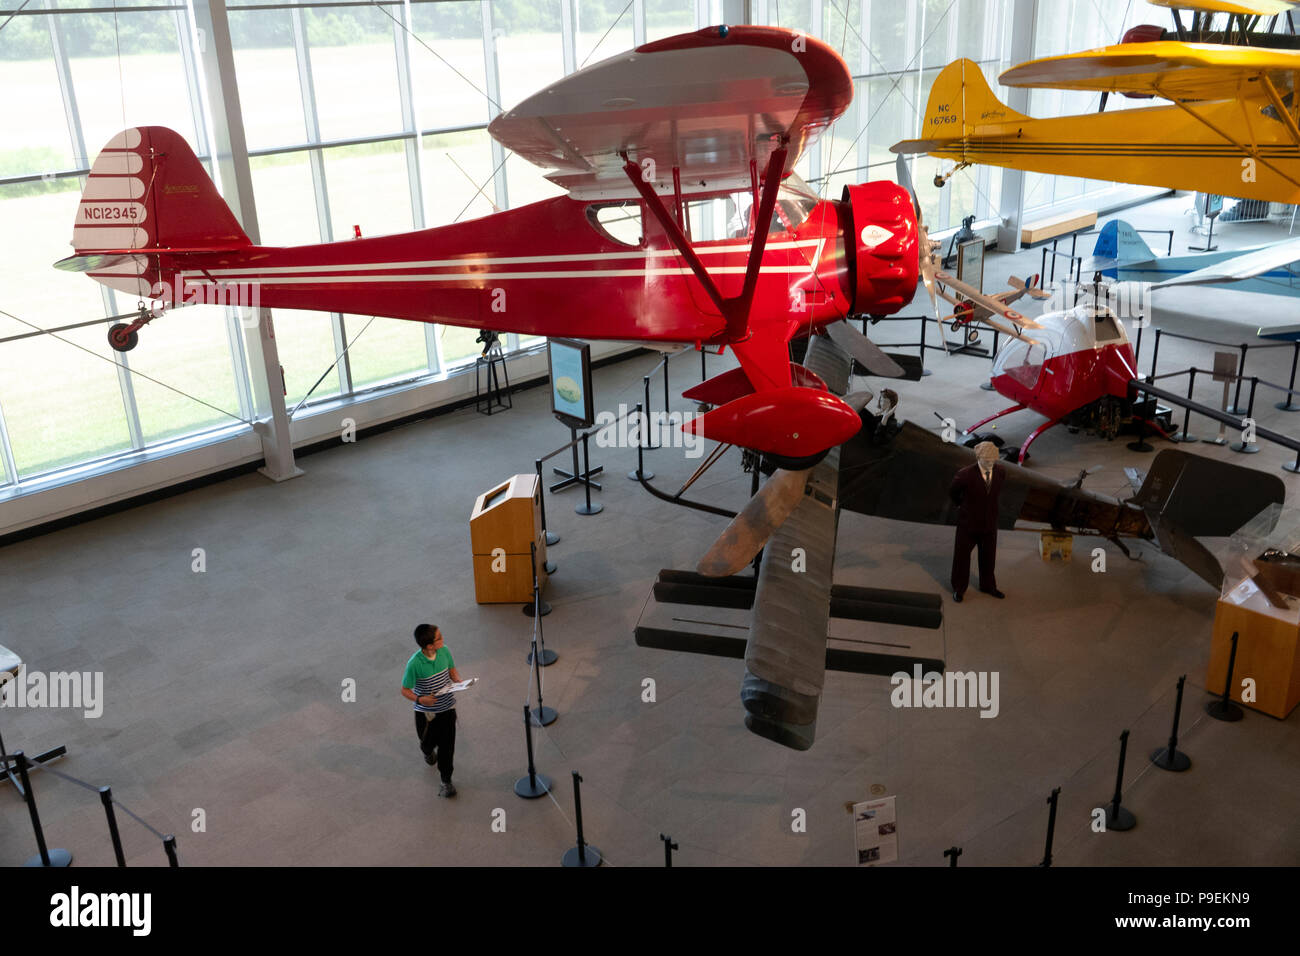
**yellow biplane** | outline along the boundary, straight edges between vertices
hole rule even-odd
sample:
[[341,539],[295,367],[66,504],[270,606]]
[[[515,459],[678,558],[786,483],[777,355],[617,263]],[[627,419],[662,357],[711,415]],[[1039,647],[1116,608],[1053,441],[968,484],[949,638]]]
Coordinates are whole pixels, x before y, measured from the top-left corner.
[[[956,161],[958,169],[975,163],[1039,172],[1180,189],[1286,203],[1300,203],[1300,51],[1256,46],[1160,41],[1132,42],[1026,62],[1002,73],[998,81],[1005,86],[1075,90],[1157,97],[1172,104],[1035,120],[998,101],[977,63],[958,59],[939,74],[930,93],[920,137],[893,145],[894,153],[924,153]],[[1213,4],[1219,8],[1275,7],[1261,1]]]

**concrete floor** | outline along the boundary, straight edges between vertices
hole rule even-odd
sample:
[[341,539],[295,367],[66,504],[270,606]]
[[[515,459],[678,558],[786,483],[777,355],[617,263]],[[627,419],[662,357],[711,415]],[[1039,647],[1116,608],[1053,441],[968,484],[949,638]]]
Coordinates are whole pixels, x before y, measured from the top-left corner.
[[[548,413],[544,389],[516,395],[514,410],[487,419],[468,409],[303,458],[304,477],[278,485],[251,474],[0,550],[0,638],[37,670],[102,670],[107,702],[99,720],[62,710],[0,710],[5,743],[32,751],[66,742],[71,754],[54,767],[96,785],[110,783],[118,799],[160,831],[177,833],[182,864],[338,865],[447,863],[553,865],[574,842],[571,770],[582,772],[585,834],[615,865],[658,865],[663,832],[679,842],[678,865],[851,865],[855,860],[849,804],[877,793],[897,794],[902,864],[944,866],[943,848],[963,846],[962,865],[1024,865],[1041,859],[1048,792],[1062,787],[1054,853],[1057,865],[1295,864],[1300,858],[1300,716],[1281,721],[1251,712],[1237,725],[1211,721],[1200,710],[1216,593],[1180,565],[1145,546],[1135,563],[1108,547],[1108,573],[1089,572],[1090,539],[1077,539],[1071,565],[1042,563],[1034,534],[1003,534],[998,569],[1005,603],[974,593],[960,606],[947,602],[943,641],[948,669],[999,671],[1002,712],[991,721],[970,710],[895,710],[886,678],[828,674],[814,748],[798,754],[746,732],[738,694],[742,663],[636,648],[631,633],[659,568],[691,568],[724,522],[658,501],[624,476],[636,463],[630,449],[599,449],[592,457],[607,470],[600,516],[576,516],[577,490],[547,498],[551,529],[560,534],[544,632],[560,661],[543,672],[545,700],[561,717],[535,734],[538,768],[556,781],[554,798],[523,802],[510,789],[525,769],[522,708],[531,693],[525,656],[532,626],[517,606],[475,605],[466,520],[476,495],[568,439]],[[437,774],[421,761],[399,680],[419,621],[440,624],[463,674],[482,681],[461,699],[455,800],[437,799]],[[951,530],[843,515],[836,578],[847,583],[946,592]],[[1256,325],[1296,320],[1297,301],[1198,290],[1157,299],[1156,325],[1235,343],[1252,339]],[[936,409],[966,425],[1008,403],[976,387],[989,373],[986,359],[928,355],[933,376],[901,386],[903,415],[929,428]],[[72,849],[80,865],[112,862],[99,799],[47,773],[35,781],[50,844]],[[1054,429],[1037,442],[1031,467],[1061,479],[1101,463],[1087,486],[1113,494],[1127,487],[1122,468],[1151,461],[1123,444]],[[1126,834],[1092,834],[1088,812],[1110,799],[1119,732],[1132,730],[1125,799],[1140,825]],[[1193,770],[1177,776],[1151,768],[1145,755],[1167,739],[1177,676],[1189,675],[1181,738]],[[633,404],[654,358],[643,356],[596,371],[598,406]],[[16,864],[35,851],[26,812],[16,793],[0,793],[0,865]],[[733,451],[695,489],[698,497],[736,508],[749,488]],[[1188,242],[1181,197],[1125,213],[1138,226],[1174,222],[1177,250]],[[131,820],[121,819],[130,864],[164,863],[158,840]],[[673,490],[696,466],[678,451],[657,451],[650,461],[659,486]],[[1037,271],[1037,250],[989,257],[986,290],[1008,275]],[[1195,450],[1298,480],[1278,468],[1290,456],[1268,446],[1250,458],[1204,444]],[[1163,343],[1160,369],[1209,364],[1207,347]],[[1225,247],[1282,237],[1276,227],[1226,226],[1216,231]],[[1291,353],[1282,349],[1250,357],[1255,373],[1285,382]],[[673,359],[674,407],[690,408],[676,393],[700,376],[697,356]],[[1300,434],[1300,417],[1272,409],[1272,395],[1256,414],[1261,425]],[[1027,411],[1000,422],[999,432],[1019,441],[1041,420]],[[881,342],[915,339],[911,325],[875,327]],[[191,571],[192,548],[206,549],[207,572]],[[655,680],[657,702],[642,702],[643,679]],[[806,833],[791,832],[795,810],[806,811]],[[356,680],[356,703],[341,700],[345,680]],[[505,833],[492,829],[496,809],[505,811]],[[206,817],[206,832],[191,830],[197,809]]]

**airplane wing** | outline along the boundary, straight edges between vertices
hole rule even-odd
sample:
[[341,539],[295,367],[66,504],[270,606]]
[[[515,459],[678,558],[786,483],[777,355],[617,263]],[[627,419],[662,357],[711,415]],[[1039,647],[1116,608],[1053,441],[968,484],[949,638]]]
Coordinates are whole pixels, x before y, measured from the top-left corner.
[[1260,78],[1267,77],[1277,91],[1291,89],[1290,74],[1300,70],[1300,51],[1166,41],[1121,44],[1029,61],[1003,72],[998,79],[1004,86],[1148,94],[1179,102],[1183,101],[1262,98],[1267,95]]
[[848,106],[853,96],[852,77],[842,58],[829,46],[812,37],[772,26],[714,27],[649,43],[573,73],[492,120],[488,132],[506,147],[549,172],[546,176],[580,199],[636,197],[623,168],[628,159],[642,166],[658,193],[673,194],[675,170],[683,193],[730,188],[751,189],[753,170],[763,171],[772,153],[788,140],[784,174],[792,170],[801,155]]
[[1211,13],[1225,13],[1249,16],[1273,16],[1289,12],[1296,9],[1296,0],[1148,0],[1151,4],[1176,9],[1181,9]]
[[1221,261],[1204,268],[1151,285],[1152,290],[1176,286],[1227,283],[1253,278],[1300,260],[1300,238],[1295,238],[1254,250],[1246,254]]

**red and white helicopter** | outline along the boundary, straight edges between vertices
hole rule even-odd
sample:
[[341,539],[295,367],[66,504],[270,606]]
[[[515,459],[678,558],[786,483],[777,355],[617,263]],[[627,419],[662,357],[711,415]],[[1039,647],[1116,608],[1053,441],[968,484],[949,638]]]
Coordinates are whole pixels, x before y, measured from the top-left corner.
[[[996,391],[1016,403],[968,427],[963,434],[970,435],[993,420],[1025,408],[1048,418],[1025,439],[1014,459],[1023,464],[1033,441],[1054,425],[1063,423],[1091,430],[1112,439],[1132,412],[1133,394],[1130,384],[1137,376],[1136,358],[1125,327],[1110,305],[1112,287],[1099,281],[1083,288],[1083,301],[1070,309],[1047,313],[1035,319],[1033,338],[1014,338],[1001,348],[994,360],[990,382]],[[1147,422],[1154,430],[1163,431],[1157,423]]]

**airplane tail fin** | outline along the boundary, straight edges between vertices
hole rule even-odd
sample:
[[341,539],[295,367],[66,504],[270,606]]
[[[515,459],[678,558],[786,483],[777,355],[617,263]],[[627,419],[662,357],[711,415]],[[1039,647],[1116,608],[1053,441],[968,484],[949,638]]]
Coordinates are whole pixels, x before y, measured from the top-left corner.
[[1108,222],[1101,228],[1093,253],[1094,258],[1127,262],[1140,262],[1152,260],[1157,257],[1134,227],[1124,220],[1116,219]]
[[179,134],[165,127],[137,127],[123,131],[112,138],[94,160],[77,211],[71,243],[76,254],[55,264],[60,270],[84,272],[103,284],[135,296],[171,299],[169,295],[157,296],[156,283],[168,283],[175,271],[174,255],[241,250],[253,246],[192,149]]
[[1163,449],[1157,455],[1138,493],[1130,500],[1145,511],[1161,548],[1216,588],[1222,585],[1223,571],[1215,557],[1196,537],[1228,537],[1270,505],[1285,500],[1285,484],[1278,476],[1173,449]]
[[993,92],[980,66],[970,59],[959,59],[945,67],[936,78],[930,92],[922,125],[920,139],[903,141],[892,146],[891,150],[896,153],[937,152],[941,143],[979,134],[981,127],[1024,120],[1029,118],[1001,102]]

